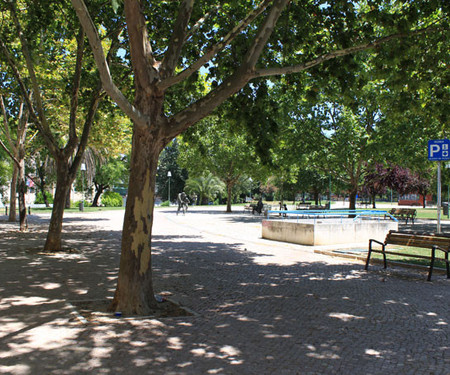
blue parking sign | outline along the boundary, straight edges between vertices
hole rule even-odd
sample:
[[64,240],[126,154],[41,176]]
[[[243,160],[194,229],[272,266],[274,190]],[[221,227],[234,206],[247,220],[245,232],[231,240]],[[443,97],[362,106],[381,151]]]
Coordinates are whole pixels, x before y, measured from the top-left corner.
[[435,161],[450,160],[450,140],[446,139],[442,139],[444,140],[429,140],[428,143],[428,159],[432,161]]

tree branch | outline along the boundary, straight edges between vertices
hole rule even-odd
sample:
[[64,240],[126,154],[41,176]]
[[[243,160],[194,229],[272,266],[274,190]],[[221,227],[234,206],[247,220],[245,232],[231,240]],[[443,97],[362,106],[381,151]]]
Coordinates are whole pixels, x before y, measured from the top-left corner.
[[256,70],[253,74],[253,78],[273,76],[287,74],[298,73],[320,64],[326,61],[361,51],[377,47],[392,40],[420,34],[434,30],[436,28],[426,28],[407,33],[409,34],[401,33],[393,34],[373,41],[344,49],[334,51],[320,56],[314,59],[302,64],[285,67],[268,68]]
[[3,40],[0,35],[0,46],[15,78],[21,92],[22,96],[26,103],[33,121],[38,128],[43,137],[46,144],[52,154],[55,155],[58,153],[58,146],[51,132],[45,130],[45,126],[43,126],[39,118],[36,114],[34,109],[33,104],[30,99],[28,91],[21,77],[20,73],[14,60],[6,46]]
[[[32,85],[32,89],[36,106],[37,113],[39,120],[35,121],[37,126],[40,127],[45,139],[47,140],[50,150],[56,154],[58,150],[57,143],[52,134],[45,115],[40,91],[35,72],[33,61],[30,54],[27,40],[23,33],[22,28],[16,13],[15,5],[10,2],[10,8],[12,17],[17,30],[22,47],[22,51],[24,55],[28,72],[29,73]],[[28,91],[24,89],[23,94],[29,108],[30,113],[35,120],[37,119],[34,113],[34,109],[29,98]],[[17,69],[15,63],[13,69]]]
[[83,155],[87,145],[90,130],[94,122],[96,112],[99,104],[101,100],[104,96],[104,92],[102,95],[102,86],[101,81],[99,81],[93,93],[92,93],[89,107],[88,112],[86,116],[82,135],[74,158],[71,167],[71,173],[76,173],[78,167],[81,162]]
[[200,58],[187,68],[185,69],[176,76],[169,77],[161,81],[157,86],[163,91],[172,86],[184,80],[193,74],[231,43],[236,37],[268,7],[272,0],[264,0],[232,29],[226,36],[224,36],[220,42],[210,47],[210,49]]
[[[12,140],[9,128],[9,124],[5,105],[4,104],[3,96],[4,95],[0,94],[0,105],[2,110],[3,116],[3,122],[4,132],[9,145],[12,151],[15,153],[16,151],[13,140]],[[6,147],[4,147],[5,149],[6,151]]]
[[186,43],[190,38],[204,23],[207,19],[211,17],[215,10],[216,11],[217,11],[222,8],[222,5],[221,4],[214,6],[214,9],[207,13],[195,23],[186,35],[184,43],[185,42]]
[[260,28],[251,46],[244,59],[243,64],[247,69],[245,70],[253,70],[262,52],[266,45],[268,40],[272,33],[279,17],[284,8],[286,7],[290,0],[278,0],[273,2],[274,3],[269,13]]
[[0,145],[10,157],[17,166],[20,166],[20,164],[19,162],[7,147],[2,141],[0,138]]
[[174,72],[181,53],[182,48],[186,39],[188,24],[191,16],[194,3],[194,0],[183,0],[179,8],[178,14],[168,47],[160,68],[162,78],[172,76]]
[[84,57],[84,34],[81,26],[79,32],[76,39],[77,43],[77,51],[76,58],[75,71],[73,79],[73,83],[71,99],[70,107],[69,128],[69,143],[76,140],[77,136],[76,131],[76,113],[78,106],[78,98],[81,78],[83,55]]
[[246,74],[239,70],[223,81],[216,89],[215,89],[199,100],[180,112],[171,117],[168,121],[168,125],[165,129],[165,135],[168,139],[172,139],[181,133],[189,127],[208,115],[228,98],[247,84],[250,78],[250,74]]
[[112,99],[123,110],[125,114],[129,116],[136,125],[140,127],[146,127],[149,119],[136,109],[126,98],[113,82],[107,62],[102,48],[101,41],[96,28],[92,20],[83,0],[71,0],[73,6],[88,38],[100,75],[104,90],[105,90]]

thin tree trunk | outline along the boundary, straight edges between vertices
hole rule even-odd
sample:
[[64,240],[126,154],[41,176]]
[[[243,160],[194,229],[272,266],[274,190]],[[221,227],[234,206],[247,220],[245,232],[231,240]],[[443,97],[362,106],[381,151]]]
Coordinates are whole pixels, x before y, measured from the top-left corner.
[[[70,209],[71,207],[71,182],[67,191],[64,201],[64,208],[66,209]],[[56,193],[55,191],[55,195],[54,202],[56,199]]]
[[113,301],[109,309],[119,311],[125,315],[147,315],[157,308],[157,304],[154,295],[152,279],[151,254],[151,236],[153,221],[156,179],[156,175],[159,155],[164,146],[161,140],[155,140],[148,129],[140,129],[135,127],[134,131],[128,194],[122,236],[122,247],[118,282]]
[[98,203],[99,199],[105,188],[104,186],[100,184],[101,185],[96,185],[96,192],[92,203],[92,207],[98,207]]
[[10,189],[10,206],[8,222],[15,222],[16,220],[16,203],[17,187],[17,183],[19,172],[19,167],[15,164],[17,163],[13,163],[13,172]]
[[45,163],[37,168],[37,172],[40,182],[41,183],[37,184],[42,195],[44,204],[46,208],[50,207],[46,192],[46,185],[47,187],[45,174],[46,172],[46,167],[45,169],[46,162],[43,162]]
[[423,208],[426,208],[426,192],[422,195],[423,199]]
[[27,215],[25,199],[26,190],[25,171],[25,164],[24,159],[21,159],[20,162],[18,178],[18,183],[19,205],[19,211],[20,227],[20,231],[26,231],[28,228],[27,219]]
[[233,185],[232,183],[228,181],[227,184],[227,205],[226,212],[231,213],[232,211],[231,207],[232,195],[232,189]]
[[314,192],[314,197],[315,205],[319,205],[319,194],[318,192]]
[[355,190],[356,191],[351,191],[349,195],[349,209],[352,210],[356,209],[356,201],[357,191]]
[[50,207],[50,206],[46,192],[44,188],[42,186],[41,191],[43,198],[44,203],[46,208]]

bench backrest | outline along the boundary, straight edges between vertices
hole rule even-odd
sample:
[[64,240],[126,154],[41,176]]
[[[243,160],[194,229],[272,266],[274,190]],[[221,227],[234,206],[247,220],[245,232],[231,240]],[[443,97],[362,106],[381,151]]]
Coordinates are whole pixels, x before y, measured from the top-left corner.
[[385,240],[385,244],[391,244],[416,247],[431,248],[436,245],[445,249],[450,249],[450,235],[442,234],[427,233],[415,232],[408,232],[390,231],[387,235]]
[[416,211],[415,209],[401,208],[392,208],[389,213],[392,215],[416,215]]

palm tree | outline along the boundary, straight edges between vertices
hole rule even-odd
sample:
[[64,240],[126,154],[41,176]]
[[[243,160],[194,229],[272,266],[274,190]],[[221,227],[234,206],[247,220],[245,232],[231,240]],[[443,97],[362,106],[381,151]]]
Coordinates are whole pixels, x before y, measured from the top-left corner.
[[186,191],[190,194],[196,194],[199,196],[201,204],[207,204],[209,200],[214,199],[218,193],[224,192],[225,186],[223,182],[218,178],[214,176],[209,172],[205,172],[202,176],[195,178],[189,178],[186,182]]

